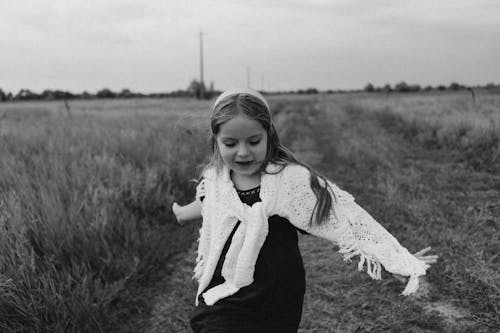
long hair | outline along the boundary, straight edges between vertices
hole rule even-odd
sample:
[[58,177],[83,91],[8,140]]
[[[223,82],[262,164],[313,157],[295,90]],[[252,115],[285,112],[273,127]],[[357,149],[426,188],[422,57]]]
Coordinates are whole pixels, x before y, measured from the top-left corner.
[[266,156],[259,171],[269,173],[265,170],[268,163],[273,163],[282,166],[276,173],[280,173],[287,164],[294,163],[300,165],[308,169],[310,173],[310,185],[317,199],[314,209],[310,218],[310,225],[314,221],[318,224],[325,222],[331,215],[333,208],[333,199],[334,193],[328,183],[326,178],[318,173],[308,165],[298,160],[288,148],[281,144],[276,130],[272,121],[270,111],[266,102],[255,96],[250,93],[238,93],[217,100],[214,106],[210,122],[210,145],[212,154],[210,162],[205,166],[204,170],[213,167],[220,173],[224,163],[220,154],[216,138],[222,125],[228,121],[241,114],[259,122],[265,130],[268,135]]

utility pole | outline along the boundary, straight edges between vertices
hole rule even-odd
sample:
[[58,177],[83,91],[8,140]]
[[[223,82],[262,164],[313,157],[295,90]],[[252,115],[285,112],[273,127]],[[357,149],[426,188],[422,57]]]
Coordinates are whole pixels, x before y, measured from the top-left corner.
[[205,89],[203,73],[203,37],[204,33],[200,30],[199,36],[200,40],[200,94],[199,98],[201,99],[205,97]]
[[247,66],[247,87],[250,88],[250,66]]

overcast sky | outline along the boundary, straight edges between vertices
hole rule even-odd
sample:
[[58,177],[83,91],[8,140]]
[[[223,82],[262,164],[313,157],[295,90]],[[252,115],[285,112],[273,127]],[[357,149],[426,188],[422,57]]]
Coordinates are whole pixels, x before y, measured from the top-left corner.
[[205,83],[213,81],[217,90],[247,85],[247,68],[250,75],[250,86],[258,89],[283,90],[313,87],[321,89],[341,89],[362,88],[368,82],[378,85],[403,81],[425,85],[449,84],[454,81],[466,84],[500,83],[500,0],[414,0],[189,0],[26,0],[20,1],[0,0],[0,89],[16,92],[23,87],[40,93],[44,88],[94,92],[106,87],[116,91],[124,88],[145,92],[160,92],[186,88],[191,80],[199,77],[199,30],[204,31]]

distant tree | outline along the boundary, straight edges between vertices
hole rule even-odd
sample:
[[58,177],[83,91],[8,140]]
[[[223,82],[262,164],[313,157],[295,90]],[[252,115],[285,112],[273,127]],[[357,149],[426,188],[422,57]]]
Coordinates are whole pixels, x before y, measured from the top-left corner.
[[107,88],[105,88],[97,92],[96,96],[99,98],[113,98],[117,95],[109,89]]
[[195,97],[199,99],[207,99],[211,97],[211,96],[210,92],[206,90],[204,83],[201,83],[195,79],[193,79],[189,85],[188,88],[189,95]]
[[406,92],[410,91],[410,89],[407,83],[403,81],[398,83],[394,86],[394,90],[400,92]]
[[193,79],[190,83],[187,89],[187,90],[192,97],[196,97],[199,95],[200,91],[200,82],[195,79]]
[[71,99],[75,98],[75,95],[70,92],[66,91],[56,90],[45,90],[39,95],[39,99],[44,100],[60,100]]
[[386,92],[391,92],[393,90],[390,84],[389,85],[388,83],[384,85],[383,90]]
[[374,92],[375,90],[375,89],[372,83],[368,83],[364,88],[364,91],[367,92]]
[[121,92],[117,94],[117,97],[124,98],[128,98],[135,97],[135,94],[130,91],[130,89],[124,88]]
[[40,99],[45,100],[53,100],[56,98],[51,90],[45,90],[41,93],[40,98]]
[[57,91],[58,96],[59,96],[63,99],[72,99],[76,97],[74,94],[68,91]]
[[424,87],[423,90],[428,92],[433,90],[433,87],[429,85],[428,85]]
[[187,90],[178,89],[178,90],[173,91],[168,94],[172,97],[185,97],[189,96],[189,94]]
[[0,90],[0,102],[3,102],[7,100],[7,96],[1,88]]
[[22,89],[14,96],[14,100],[34,100],[39,99],[39,95],[38,95],[35,93],[34,93],[28,89]]
[[446,86],[442,85],[438,85],[437,88],[438,91],[443,91],[447,90]]
[[491,82],[487,84],[483,87],[488,90],[492,90],[496,88],[496,85],[493,83]]
[[306,94],[317,94],[319,93],[318,89],[314,88],[310,87],[312,88],[308,88],[303,92]]
[[92,98],[92,96],[89,92],[85,91],[84,90],[80,96],[83,99],[88,99]]
[[465,89],[465,86],[461,85],[460,84],[456,82],[452,82],[449,86],[449,90],[458,91],[456,90],[461,90]]
[[408,86],[408,91],[411,92],[417,92],[421,90],[421,86],[417,84],[413,84]]

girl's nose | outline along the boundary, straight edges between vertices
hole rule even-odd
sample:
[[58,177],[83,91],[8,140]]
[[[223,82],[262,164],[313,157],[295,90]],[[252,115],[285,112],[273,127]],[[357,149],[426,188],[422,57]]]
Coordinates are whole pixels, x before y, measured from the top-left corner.
[[249,151],[246,145],[244,144],[240,144],[238,148],[237,155],[241,157],[247,156],[249,153]]

